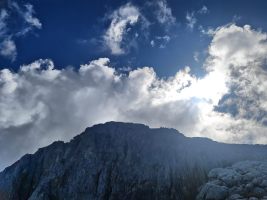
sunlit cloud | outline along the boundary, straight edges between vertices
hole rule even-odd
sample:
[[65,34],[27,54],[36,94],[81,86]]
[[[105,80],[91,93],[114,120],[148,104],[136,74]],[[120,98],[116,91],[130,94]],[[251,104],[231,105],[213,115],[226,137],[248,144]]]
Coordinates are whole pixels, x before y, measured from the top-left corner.
[[[135,69],[117,70],[110,65],[108,58],[100,58],[83,65],[77,70],[70,68],[60,69],[50,60],[37,60],[30,64],[25,64],[16,72],[6,69],[1,70],[0,75],[0,158],[7,162],[1,163],[2,167],[12,162],[20,156],[27,152],[31,152],[55,140],[67,140],[91,125],[108,121],[122,121],[143,123],[155,127],[163,126],[176,128],[187,136],[197,136],[208,137],[218,141],[246,143],[266,143],[266,117],[262,113],[267,112],[267,84],[265,84],[267,77],[265,66],[267,52],[266,33],[252,29],[249,25],[242,27],[230,24],[213,30],[212,39],[208,49],[208,55],[203,67],[207,71],[204,76],[198,77],[192,73],[188,65],[172,76],[165,78],[160,78],[152,67],[143,67]],[[229,106],[236,106],[236,113],[229,112]]]
[[128,3],[128,4],[122,6],[117,10],[114,11],[110,17],[111,18],[111,22],[104,36],[104,39],[107,46],[110,49],[111,53],[117,55],[124,54],[125,52],[124,48],[122,46],[123,40],[126,33],[127,26],[134,26],[138,21],[140,17],[140,13],[137,7],[132,5],[133,4]]

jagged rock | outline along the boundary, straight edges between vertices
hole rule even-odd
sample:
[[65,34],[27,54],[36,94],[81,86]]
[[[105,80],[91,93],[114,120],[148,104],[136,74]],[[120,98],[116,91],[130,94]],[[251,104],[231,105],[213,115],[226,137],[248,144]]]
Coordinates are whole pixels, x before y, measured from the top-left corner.
[[237,194],[232,194],[229,198],[229,200],[233,200],[242,199],[243,197],[241,195]]
[[211,183],[207,183],[202,189],[200,193],[198,198],[202,199],[213,200],[224,200],[228,195],[229,194],[228,189],[227,187],[218,185]]
[[267,178],[265,176],[266,180],[262,180],[261,184],[263,187],[267,187]]
[[264,189],[259,187],[254,187],[256,188],[253,188],[252,194],[257,197],[263,197],[264,193],[265,195],[265,190]]
[[[228,195],[223,198],[228,199],[241,199],[243,198],[251,200],[266,199],[267,193],[266,183],[267,179],[267,161],[244,161],[233,165],[232,167],[214,169],[210,171],[208,176],[210,181],[204,185],[201,190],[196,199],[203,200],[207,200],[209,196],[214,194],[219,190],[225,190],[229,191]],[[225,183],[222,187],[222,184],[218,184],[220,180]],[[211,183],[217,185],[210,188]],[[224,181],[229,180],[229,176],[231,181]],[[209,187],[209,190],[205,188]]]
[[235,185],[241,181],[241,178],[235,170],[231,169],[227,169],[216,168],[218,169],[214,169],[209,172],[208,177],[212,179],[217,179],[221,181],[226,185],[230,185],[234,186]]
[[258,198],[254,197],[250,197],[249,200],[260,200]]
[[[35,154],[23,156],[20,160],[0,173],[0,200],[125,200],[184,200],[195,199],[199,187],[207,181],[207,171],[216,167],[222,167],[243,160],[253,159],[260,160],[267,159],[267,146],[221,144],[205,138],[187,138],[176,130],[164,128],[153,129],[141,124],[110,122],[105,124],[96,125],[87,129],[68,143],[56,142],[44,148],[38,150]],[[232,195],[242,189],[242,187],[230,190],[228,185],[232,185],[254,176],[258,178],[257,170],[251,171],[254,167],[247,163],[247,167],[243,165],[233,171],[230,167],[227,174],[220,170],[209,175],[214,179],[206,197],[220,199],[227,195]],[[264,178],[260,183],[266,187]],[[218,176],[223,179],[217,180]],[[266,169],[264,164],[262,170]],[[256,193],[261,192],[257,189]]]

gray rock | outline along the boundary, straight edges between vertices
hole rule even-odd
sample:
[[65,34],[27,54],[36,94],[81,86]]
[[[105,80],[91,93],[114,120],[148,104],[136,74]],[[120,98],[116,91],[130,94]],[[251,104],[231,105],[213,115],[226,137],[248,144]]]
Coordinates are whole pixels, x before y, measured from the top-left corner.
[[245,189],[241,186],[234,186],[230,188],[229,189],[229,193],[235,195],[233,194],[238,194],[243,195],[244,194],[243,190]]
[[258,198],[254,197],[250,197],[249,200],[260,200]]
[[243,197],[239,194],[232,194],[229,198],[229,200],[233,200],[242,199]]
[[[224,190],[226,190],[225,186],[227,186],[228,196],[224,199],[238,199],[247,198],[251,200],[262,199],[266,199],[267,191],[266,193],[267,173],[267,161],[245,161],[232,165],[234,166],[224,168],[214,169],[209,172],[209,181],[203,186],[198,195],[198,199],[207,199],[207,197],[210,194],[216,193],[220,187]],[[218,184],[222,181],[227,184],[223,187],[222,184]],[[210,187],[211,183],[213,184],[213,187]]]
[[251,182],[247,184],[246,184],[245,188],[247,192],[248,192],[252,191],[254,186],[252,182]]
[[[20,160],[0,173],[0,200],[122,200],[194,200],[198,192],[198,188],[207,181],[207,172],[214,168],[222,167],[228,164],[232,164],[242,160],[258,160],[267,159],[267,146],[239,145],[234,145],[218,143],[205,138],[187,138],[174,129],[161,128],[153,129],[141,124],[110,122],[104,124],[96,125],[87,129],[68,143],[56,142],[44,148],[39,149],[35,154],[23,156]],[[228,167],[226,171],[217,171],[212,178],[212,183],[202,199],[222,199],[228,195],[233,184],[241,184],[239,174],[244,175],[249,174],[253,168],[257,173],[257,161],[253,164],[249,163],[239,164],[233,169]],[[267,165],[263,164],[258,167],[264,171]],[[239,190],[243,191],[241,185]]]
[[198,199],[215,200],[221,200],[225,199],[228,195],[228,188],[224,186],[221,186],[210,183],[207,183],[202,189],[199,195],[198,194]]
[[209,200],[224,200],[228,195],[228,188],[224,186],[220,186],[212,185],[209,189],[209,190],[206,194],[206,199]]
[[260,185],[265,188],[267,187],[267,177],[264,181],[263,179]]
[[259,187],[256,187],[254,188],[252,194],[253,192],[253,196],[258,197],[259,197],[259,198],[263,196],[265,192],[265,190]]

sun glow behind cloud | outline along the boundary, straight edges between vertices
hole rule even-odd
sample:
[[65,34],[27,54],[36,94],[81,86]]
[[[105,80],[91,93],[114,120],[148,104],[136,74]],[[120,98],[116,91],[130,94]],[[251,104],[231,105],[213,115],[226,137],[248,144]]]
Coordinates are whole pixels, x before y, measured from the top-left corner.
[[[209,49],[209,54],[204,64],[206,75],[199,77],[192,74],[189,67],[180,70],[173,76],[166,78],[159,78],[152,67],[142,67],[123,73],[110,66],[108,58],[101,58],[82,65],[77,71],[70,68],[56,69],[52,60],[38,60],[30,64],[22,66],[18,72],[13,72],[8,69],[1,70],[0,75],[0,157],[8,163],[12,162],[21,155],[27,152],[31,152],[55,140],[67,140],[88,126],[98,123],[109,121],[127,121],[144,123],[154,127],[166,126],[176,128],[188,136],[202,136],[225,142],[254,143],[266,143],[266,117],[262,113],[267,112],[267,83],[267,74],[264,66],[267,53],[266,33],[255,30],[248,26],[241,27],[231,24],[212,30],[212,39]],[[231,111],[230,107],[235,107],[235,113]],[[21,146],[15,149],[14,146]]]

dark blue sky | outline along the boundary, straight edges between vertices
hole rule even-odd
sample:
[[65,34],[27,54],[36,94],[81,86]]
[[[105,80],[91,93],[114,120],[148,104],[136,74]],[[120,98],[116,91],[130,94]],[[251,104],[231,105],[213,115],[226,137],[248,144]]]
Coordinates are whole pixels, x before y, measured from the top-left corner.
[[[71,65],[78,68],[80,64],[87,63],[91,60],[101,57],[106,57],[110,58],[112,66],[119,68],[124,67],[129,67],[133,68],[145,66],[152,66],[159,76],[167,76],[172,75],[181,68],[187,65],[191,67],[194,74],[200,75],[202,71],[201,67],[206,55],[206,51],[211,39],[208,35],[201,33],[201,27],[205,30],[212,28],[214,29],[225,24],[234,22],[239,25],[249,24],[254,28],[260,28],[265,31],[267,30],[266,20],[267,16],[267,1],[261,0],[252,1],[244,0],[225,1],[221,0],[213,1],[215,0],[206,1],[170,0],[166,1],[167,7],[171,9],[172,15],[176,20],[173,24],[166,26],[157,22],[154,13],[157,7],[152,5],[158,1],[145,2],[141,0],[123,1],[100,0],[96,1],[80,0],[73,1],[53,0],[32,0],[30,1],[20,1],[22,8],[25,3],[31,3],[35,11],[34,15],[42,24],[42,28],[32,30],[23,36],[13,37],[16,46],[17,54],[15,59],[11,59],[5,56],[0,57],[1,68],[9,67],[16,70],[20,65],[30,63],[35,60],[41,58],[48,58],[52,59],[57,67],[65,67]],[[103,36],[110,25],[111,21],[110,15],[121,6],[129,2],[136,7],[137,7],[144,18],[150,23],[149,27],[143,29],[137,25],[131,26],[131,31],[124,36],[125,42],[132,42],[126,53],[119,55],[113,55],[105,45],[103,40]],[[192,14],[196,21],[192,29],[187,26],[186,14]],[[168,35],[170,38],[169,42],[154,38]],[[198,12],[204,5],[209,10],[205,13]],[[152,47],[151,44],[152,40],[159,43]],[[2,7],[8,7],[8,3],[1,3]],[[133,34],[138,34],[138,36],[133,42]],[[164,48],[159,48],[160,43],[164,43]],[[198,62],[194,58],[194,54],[198,56]],[[18,20],[14,14],[14,20]],[[16,32],[17,29],[10,32]]]

